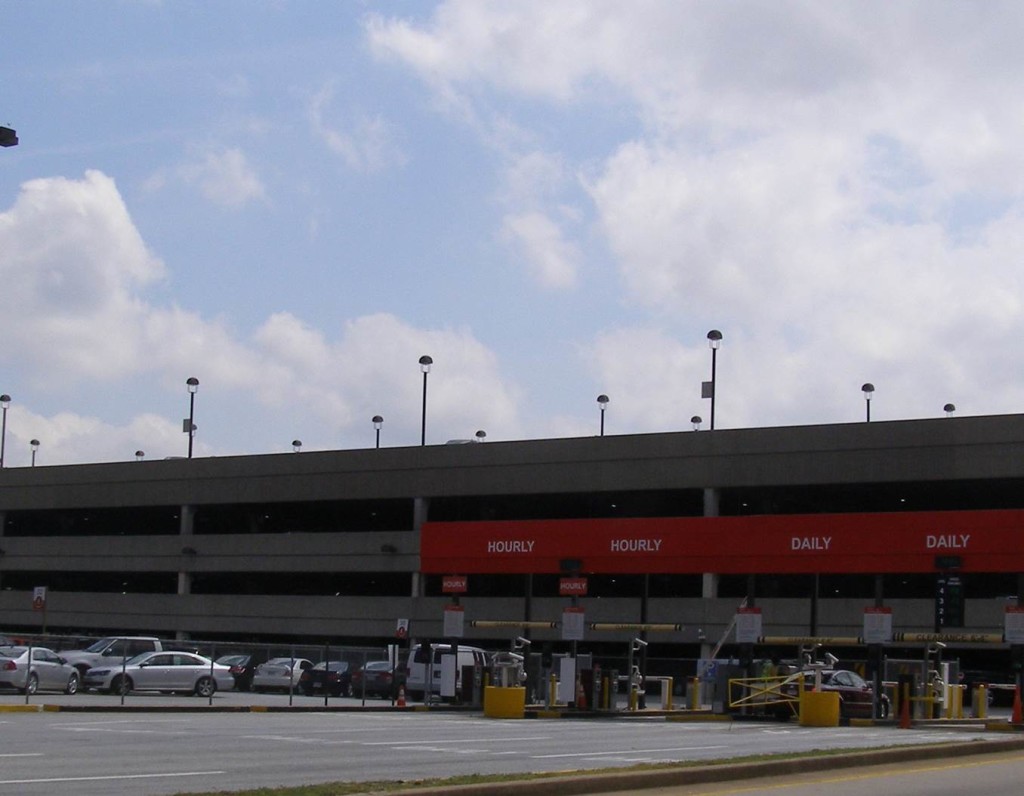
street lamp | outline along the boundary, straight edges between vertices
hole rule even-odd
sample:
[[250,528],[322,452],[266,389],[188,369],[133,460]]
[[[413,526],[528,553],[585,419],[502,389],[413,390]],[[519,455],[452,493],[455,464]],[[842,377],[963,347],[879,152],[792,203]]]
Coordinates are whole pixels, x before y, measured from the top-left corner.
[[698,415],[694,415],[691,419],[691,423],[694,431],[699,431],[702,422],[702,418]]
[[610,400],[608,396],[604,394],[600,394],[597,398],[597,402],[600,410],[600,436],[604,437],[605,421],[605,414],[607,406]]
[[18,145],[19,141],[16,131],[14,129],[4,126],[0,126],[0,147],[9,147]]
[[419,362],[423,376],[421,435],[421,446],[425,446],[426,415],[427,399],[427,377],[433,362],[432,358],[428,355],[424,355],[419,358]]
[[189,418],[183,425],[183,431],[187,432],[189,436],[188,445],[188,458],[191,459],[193,455],[193,443],[196,427],[194,423],[194,411],[195,395],[198,389],[199,383],[198,379],[194,377],[189,377],[186,382],[190,400]]
[[297,453],[301,452],[302,445],[302,441],[298,439],[292,441],[293,452]]
[[7,411],[12,399],[7,393],[0,396],[0,408],[2,408],[2,423],[0,423],[0,470],[4,465],[4,455],[6,431],[6,423]]
[[864,394],[866,406],[866,422],[870,422],[871,418],[870,405],[875,388],[872,383],[864,383],[861,388]]
[[141,450],[136,450],[135,453],[136,461],[143,461],[145,454],[144,450],[139,449]]
[[956,406],[952,403],[948,403],[944,405],[943,410],[947,417],[951,417],[956,410]]
[[381,415],[375,415],[372,419],[372,423],[375,430],[375,446],[378,450],[380,446],[380,434],[384,419]]
[[721,332],[716,329],[712,329],[707,334],[707,338],[712,354],[712,360],[711,381],[702,383],[702,398],[710,398],[711,402],[710,421],[710,430],[714,430],[715,426],[716,379],[716,367],[717,351],[720,347],[723,336]]
[[487,435],[485,431],[481,429],[476,431],[475,435],[477,442],[482,443],[485,441]]
[[37,439],[30,440],[31,454],[31,466],[35,467],[36,458],[36,454],[38,449],[40,445],[40,441]]

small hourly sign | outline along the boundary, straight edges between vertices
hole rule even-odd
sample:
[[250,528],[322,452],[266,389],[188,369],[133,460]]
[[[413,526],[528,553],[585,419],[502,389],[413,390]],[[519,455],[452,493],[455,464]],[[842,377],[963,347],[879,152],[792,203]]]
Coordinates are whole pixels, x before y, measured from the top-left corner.
[[564,577],[560,579],[560,596],[567,596],[582,597],[587,595],[587,589],[588,585],[586,577]]
[[442,577],[442,592],[446,594],[465,594],[468,590],[468,578],[464,575],[447,575]]

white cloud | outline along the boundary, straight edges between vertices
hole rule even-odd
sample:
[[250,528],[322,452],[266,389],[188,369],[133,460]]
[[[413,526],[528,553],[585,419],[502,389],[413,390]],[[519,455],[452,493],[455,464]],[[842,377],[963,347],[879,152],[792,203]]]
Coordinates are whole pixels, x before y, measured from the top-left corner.
[[559,226],[540,213],[535,212],[505,217],[502,234],[508,242],[514,245],[525,259],[528,270],[539,284],[547,288],[567,288],[575,285],[580,255],[578,249],[572,242],[565,240]]
[[342,128],[327,118],[331,114],[334,97],[333,89],[328,85],[314,96],[309,105],[309,118],[314,132],[332,152],[340,156],[349,168],[358,172],[373,173],[390,167],[404,165],[407,159],[399,146],[395,143],[391,125],[380,115],[369,116],[358,114]]
[[265,187],[242,151],[235,147],[218,151],[210,151],[203,153],[194,161],[179,168],[179,174],[186,183],[198,186],[205,197],[213,203],[229,207],[239,207],[253,200],[263,200],[267,198]]
[[[884,6],[747,2],[738,7],[699,3],[528,2],[508,4],[454,0],[441,4],[426,23],[372,17],[367,32],[377,53],[406,63],[443,97],[455,94],[482,111],[504,95],[529,106],[512,120],[520,126],[545,105],[584,126],[588,115],[623,109],[609,102],[629,97],[641,122],[631,139],[613,142],[603,155],[563,165],[580,171],[631,306],[642,314],[635,329],[621,327],[602,336],[592,353],[600,384],[618,384],[629,400],[630,426],[648,428],[649,419],[666,417],[679,385],[664,361],[681,324],[701,352],[704,331],[714,326],[726,332],[731,388],[720,397],[728,425],[829,421],[849,416],[864,380],[877,383],[880,417],[929,416],[964,392],[988,411],[1017,411],[1021,404],[1019,339],[1024,330],[1019,271],[1022,249],[1017,227],[1024,210],[1024,148],[1018,131],[1024,111],[1014,79],[1024,60],[1009,31],[1020,30],[1024,11],[1007,3],[983,22],[957,4],[909,3]],[[560,248],[578,245],[569,227],[558,229],[521,189],[523,209],[506,217],[505,232],[536,254],[531,261],[557,267]],[[531,184],[509,168],[508,186]],[[538,274],[566,275],[567,270],[538,267]]]

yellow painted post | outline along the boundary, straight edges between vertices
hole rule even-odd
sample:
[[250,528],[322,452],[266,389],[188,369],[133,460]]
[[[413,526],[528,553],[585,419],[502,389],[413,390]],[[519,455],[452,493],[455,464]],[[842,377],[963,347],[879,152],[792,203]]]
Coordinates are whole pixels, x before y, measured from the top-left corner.
[[700,707],[700,696],[699,691],[700,687],[699,682],[700,684],[699,678],[695,676],[691,679],[690,700],[690,708],[697,711]]
[[609,710],[611,705],[610,680],[608,676],[603,677],[602,698],[602,708],[605,710]]
[[673,694],[674,680],[672,677],[668,677],[663,683],[663,688],[667,688],[667,694],[663,701],[663,705],[666,710],[673,710]]
[[549,681],[549,696],[548,703],[549,707],[555,707],[557,700],[557,678],[555,674],[551,674]]
[[984,684],[979,684],[975,690],[973,698],[973,713],[976,718],[985,719],[987,718],[988,697],[987,692],[987,686]]

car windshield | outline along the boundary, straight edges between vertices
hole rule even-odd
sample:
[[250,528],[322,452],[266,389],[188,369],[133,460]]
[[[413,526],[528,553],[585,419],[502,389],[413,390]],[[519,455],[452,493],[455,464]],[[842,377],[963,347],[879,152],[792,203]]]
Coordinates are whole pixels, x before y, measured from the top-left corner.
[[28,648],[23,646],[8,646],[0,648],[0,654],[6,657],[16,658],[25,654]]
[[150,652],[145,652],[134,656],[126,661],[124,665],[136,665],[140,663],[145,660],[153,654]]
[[274,658],[267,661],[266,665],[271,666],[283,666],[290,667],[293,659],[287,658]]
[[227,655],[217,659],[217,663],[228,666],[239,665],[244,665],[248,659],[248,655]]
[[329,668],[330,671],[340,672],[344,672],[348,669],[349,665],[346,661],[331,661],[329,662],[321,662],[315,665],[314,669],[323,671]]
[[367,663],[365,667],[366,670],[377,671],[390,669],[390,665],[388,661],[373,661]]
[[99,640],[88,646],[85,650],[86,652],[95,653],[100,653],[114,640],[113,637],[107,637]]

